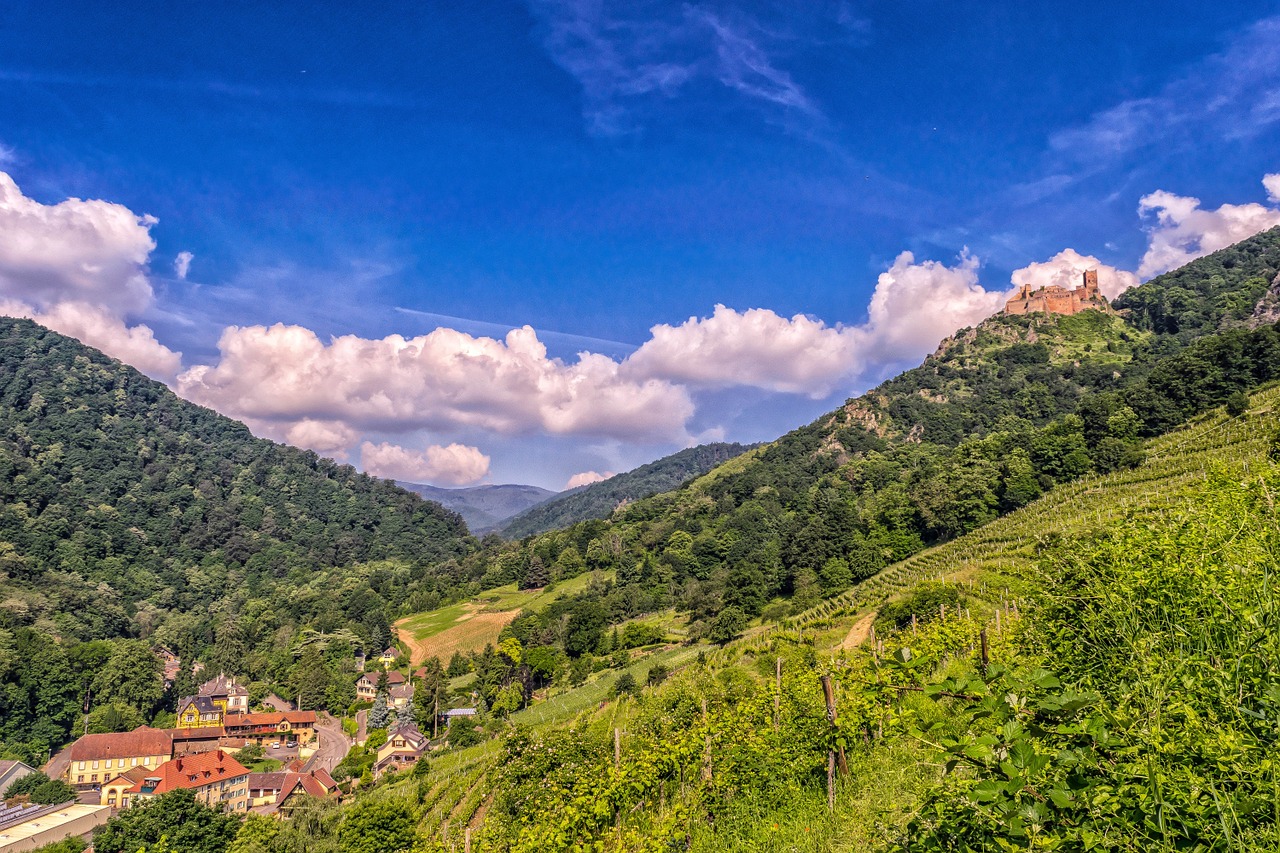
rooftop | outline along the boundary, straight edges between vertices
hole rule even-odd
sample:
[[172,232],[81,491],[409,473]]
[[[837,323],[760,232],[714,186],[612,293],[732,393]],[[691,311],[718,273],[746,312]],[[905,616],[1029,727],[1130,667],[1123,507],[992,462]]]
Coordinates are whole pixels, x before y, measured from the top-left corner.
[[195,789],[221,781],[248,775],[248,770],[229,754],[220,749],[209,752],[200,753],[168,761],[146,775],[144,779],[129,789],[130,793],[161,794],[178,788]]

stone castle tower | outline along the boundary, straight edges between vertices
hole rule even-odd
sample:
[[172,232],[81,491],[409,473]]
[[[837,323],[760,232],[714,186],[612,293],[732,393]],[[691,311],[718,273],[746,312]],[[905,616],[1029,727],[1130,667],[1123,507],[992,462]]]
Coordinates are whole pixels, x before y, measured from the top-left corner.
[[1097,270],[1088,270],[1083,273],[1081,285],[1071,289],[1052,284],[1033,291],[1031,284],[1023,284],[1006,304],[1004,313],[1015,315],[1038,313],[1075,314],[1085,310],[1100,310],[1111,314],[1112,309],[1099,290]]

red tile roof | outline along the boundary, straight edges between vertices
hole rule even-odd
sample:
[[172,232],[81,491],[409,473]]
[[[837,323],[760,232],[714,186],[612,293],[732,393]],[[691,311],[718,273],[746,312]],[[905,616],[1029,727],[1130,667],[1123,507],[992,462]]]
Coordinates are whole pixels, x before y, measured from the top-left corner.
[[145,726],[141,726],[130,732],[94,734],[84,735],[70,746],[69,755],[71,761],[83,761],[172,754],[173,737],[171,732]]
[[315,711],[294,711],[280,712],[276,711],[244,714],[230,713],[224,716],[224,727],[228,729],[245,726],[255,726],[276,725],[286,720],[293,725],[303,725],[314,726],[317,719]]
[[[146,778],[129,789],[129,793],[162,794],[178,788],[194,789],[226,780],[248,775],[248,770],[222,749],[169,760],[147,775]],[[150,784],[152,780],[158,780],[154,786]]]

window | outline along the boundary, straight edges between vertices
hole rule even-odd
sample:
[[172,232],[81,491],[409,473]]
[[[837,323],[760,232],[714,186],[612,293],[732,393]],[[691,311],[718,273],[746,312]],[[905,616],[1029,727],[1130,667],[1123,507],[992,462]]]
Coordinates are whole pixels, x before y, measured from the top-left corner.
[[86,762],[84,761],[80,761],[79,760],[77,769],[82,770],[86,769]]
[[93,760],[92,763],[92,769],[96,770],[97,769],[99,768],[99,761],[97,760]]
[[84,781],[84,776],[85,775],[81,774],[77,776],[77,783],[83,783]]

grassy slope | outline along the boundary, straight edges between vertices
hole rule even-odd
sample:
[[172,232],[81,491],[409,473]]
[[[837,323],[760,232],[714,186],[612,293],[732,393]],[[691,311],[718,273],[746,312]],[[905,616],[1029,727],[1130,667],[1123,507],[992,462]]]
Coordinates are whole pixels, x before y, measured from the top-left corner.
[[438,656],[446,664],[455,652],[467,653],[482,650],[486,644],[496,644],[499,633],[522,609],[539,610],[559,597],[573,595],[587,588],[594,577],[592,573],[586,573],[552,587],[544,589],[519,590],[514,583],[488,590],[472,600],[401,618],[394,623],[401,640],[409,649],[411,661],[415,666],[427,657]]
[[[941,578],[971,584],[975,608],[1027,593],[1024,585],[1036,558],[1037,545],[1047,536],[1082,537],[1135,513],[1159,516],[1160,510],[1180,504],[1209,471],[1225,468],[1243,475],[1265,462],[1266,448],[1280,409],[1280,389],[1255,394],[1249,416],[1231,419],[1216,411],[1190,426],[1151,443],[1148,463],[1136,470],[1091,478],[1059,488],[1033,504],[960,539],[926,551],[889,568],[867,583],[790,621],[787,625],[758,631],[709,657],[710,667],[724,670],[774,646],[775,637],[801,630],[829,650],[840,643],[858,620],[893,596],[908,590],[920,581]],[[838,851],[855,850],[884,839],[887,828],[904,824],[919,796],[937,781],[938,769],[924,749],[898,741],[854,758],[852,779],[841,789],[835,814],[828,815],[820,796],[798,798],[784,813],[772,814],[772,822],[696,827],[691,839],[693,850],[729,849]],[[478,826],[501,750],[497,740],[435,760],[429,779],[432,791],[422,827],[440,839],[441,821],[452,819],[455,839],[464,822]],[[516,715],[517,722],[536,727],[564,727],[576,718],[624,728],[635,705],[604,702],[614,674],[606,672],[582,687],[567,691]],[[631,670],[640,678],[657,659],[675,667],[692,662],[698,648],[684,648],[634,663]],[[405,782],[378,791],[374,796],[397,796],[409,792]]]

